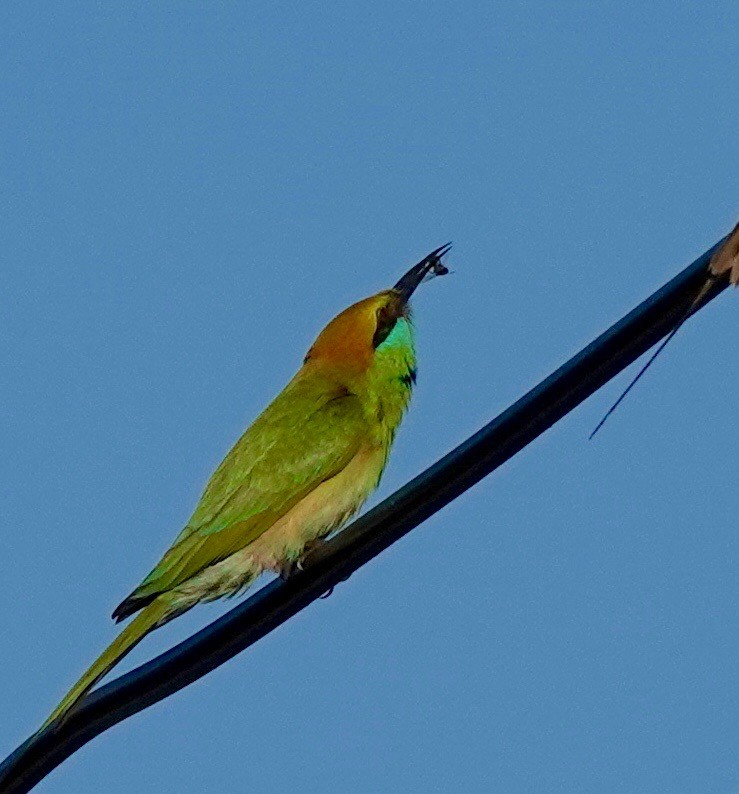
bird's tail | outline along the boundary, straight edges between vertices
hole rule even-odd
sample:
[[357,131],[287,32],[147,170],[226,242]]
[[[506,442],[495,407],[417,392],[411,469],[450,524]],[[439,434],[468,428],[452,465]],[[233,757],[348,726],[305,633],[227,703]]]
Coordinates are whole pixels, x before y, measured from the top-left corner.
[[167,620],[172,614],[172,606],[164,594],[147,606],[116,638],[83,675],[62,700],[42,726],[43,729],[55,721],[63,719],[85,694],[152,630]]

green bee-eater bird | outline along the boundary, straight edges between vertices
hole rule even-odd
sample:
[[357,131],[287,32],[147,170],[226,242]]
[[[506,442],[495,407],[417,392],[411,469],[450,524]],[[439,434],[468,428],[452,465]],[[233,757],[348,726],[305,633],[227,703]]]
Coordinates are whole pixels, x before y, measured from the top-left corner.
[[449,272],[440,259],[451,248],[449,244],[438,248],[409,270],[393,287],[353,304],[334,318],[318,336],[296,375],[239,439],[212,476],[189,522],[149,575],[112,613],[117,621],[139,613],[74,685],[44,725],[62,717],[146,635],[199,603],[235,595],[249,586],[263,571],[274,571],[285,577],[310,548],[356,513],[379,482],[397,429],[408,404],[417,373],[409,299],[422,280]]

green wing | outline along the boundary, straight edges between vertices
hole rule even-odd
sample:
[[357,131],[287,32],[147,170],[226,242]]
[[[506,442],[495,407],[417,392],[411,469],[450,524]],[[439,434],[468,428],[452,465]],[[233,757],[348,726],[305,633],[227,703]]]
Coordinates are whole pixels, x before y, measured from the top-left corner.
[[326,388],[325,384],[310,384],[295,378],[242,436],[212,476],[190,521],[158,564],[126,602],[138,608],[158,594],[173,588],[209,566],[229,556],[255,540],[298,502],[322,482],[338,474],[353,457],[366,436],[367,427],[359,399],[353,395]]

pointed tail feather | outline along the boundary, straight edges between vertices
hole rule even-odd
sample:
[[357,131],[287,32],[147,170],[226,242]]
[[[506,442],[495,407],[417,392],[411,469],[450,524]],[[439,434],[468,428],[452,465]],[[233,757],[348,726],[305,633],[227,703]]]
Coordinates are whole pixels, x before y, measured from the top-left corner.
[[53,722],[63,719],[85,694],[152,630],[162,623],[173,610],[171,605],[165,597],[160,596],[140,613],[116,638],[85,673],[62,700],[43,725],[42,730]]

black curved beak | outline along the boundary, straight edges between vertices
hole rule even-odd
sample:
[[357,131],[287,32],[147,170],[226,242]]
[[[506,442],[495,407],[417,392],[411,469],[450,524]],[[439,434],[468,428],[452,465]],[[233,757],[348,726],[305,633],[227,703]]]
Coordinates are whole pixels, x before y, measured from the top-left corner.
[[442,263],[441,258],[453,247],[451,242],[436,249],[415,265],[394,285],[393,289],[400,294],[404,302],[408,301],[419,284],[436,276],[444,275],[449,272],[448,268]]

